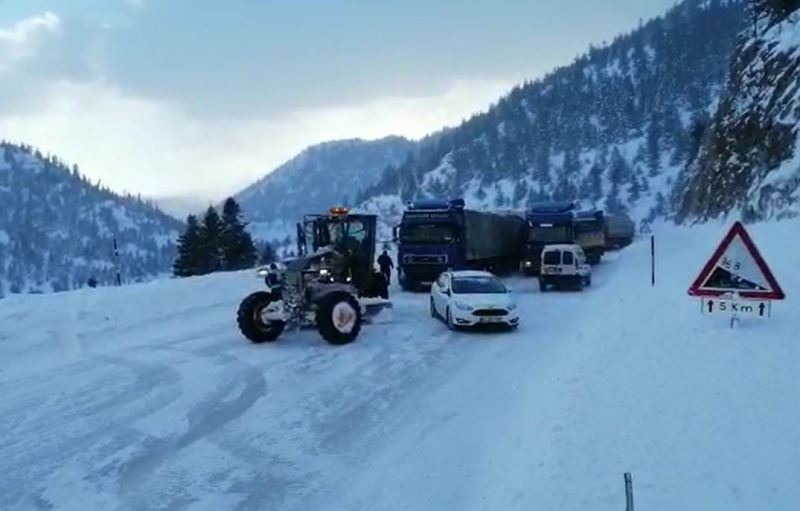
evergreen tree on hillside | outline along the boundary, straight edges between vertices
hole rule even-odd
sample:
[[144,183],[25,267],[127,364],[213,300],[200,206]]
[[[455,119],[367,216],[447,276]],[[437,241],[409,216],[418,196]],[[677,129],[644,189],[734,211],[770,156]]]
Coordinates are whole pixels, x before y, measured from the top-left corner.
[[253,266],[257,258],[257,250],[250,235],[247,231],[241,217],[241,208],[233,198],[229,198],[224,202],[221,223],[220,242],[219,244],[222,268],[228,271],[245,269]]
[[178,253],[173,265],[173,274],[178,277],[186,277],[201,274],[203,265],[202,247],[200,245],[200,227],[195,215],[188,215],[186,222],[186,229],[183,234],[179,237],[177,251]]
[[661,166],[661,158],[660,135],[658,125],[654,120],[648,126],[646,143],[647,151],[647,161],[649,169],[649,176],[654,177],[659,173]]
[[272,263],[277,260],[277,255],[274,248],[272,244],[268,242],[265,243],[259,261],[259,265],[267,265]]
[[199,244],[202,261],[200,268],[200,274],[206,274],[218,271],[222,269],[222,258],[221,241],[223,229],[222,222],[216,210],[213,206],[209,206],[204,216],[200,232],[200,237]]
[[[499,180],[527,181],[530,189],[524,201],[534,197],[573,196],[577,191],[585,199],[588,191],[601,202],[609,193],[610,181],[615,182],[619,200],[627,207],[635,206],[628,200],[628,186],[645,199],[647,187],[663,173],[674,179],[677,170],[689,161],[691,137],[685,118],[706,112],[718,95],[729,71],[729,62],[744,14],[743,2],[689,0],[683,2],[658,19],[642,23],[638,29],[615,38],[611,44],[592,48],[586,55],[540,79],[524,83],[499,100],[494,106],[457,126],[422,140],[420,154],[413,154],[404,165],[368,189],[364,196],[399,195],[404,199],[429,193],[430,173],[449,158],[456,171],[441,183],[443,189],[477,193],[478,201]],[[486,191],[464,186],[471,181],[478,181]],[[595,154],[595,161],[583,161],[583,155]],[[522,189],[510,196],[512,203],[523,193]],[[773,0],[791,5],[799,0]],[[633,170],[638,168],[637,183],[633,184]]]

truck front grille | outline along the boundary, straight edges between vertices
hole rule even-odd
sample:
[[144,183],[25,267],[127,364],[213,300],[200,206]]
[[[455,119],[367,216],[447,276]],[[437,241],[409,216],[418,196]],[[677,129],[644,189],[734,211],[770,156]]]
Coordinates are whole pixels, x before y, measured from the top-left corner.
[[404,262],[407,264],[447,264],[447,255],[443,254],[439,255],[422,255],[410,254],[404,256]]

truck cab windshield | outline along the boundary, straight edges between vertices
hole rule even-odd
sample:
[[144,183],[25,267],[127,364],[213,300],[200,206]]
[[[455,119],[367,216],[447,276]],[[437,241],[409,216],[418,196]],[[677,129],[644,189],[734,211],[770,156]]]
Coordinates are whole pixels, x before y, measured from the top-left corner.
[[562,242],[571,241],[568,226],[533,226],[529,232],[529,242]]
[[401,242],[409,244],[450,244],[455,242],[457,238],[454,226],[445,224],[418,224],[403,226],[401,233]]
[[602,230],[603,226],[602,222],[592,221],[581,221],[579,222],[575,222],[575,228],[576,232],[581,233],[589,233],[596,232]]

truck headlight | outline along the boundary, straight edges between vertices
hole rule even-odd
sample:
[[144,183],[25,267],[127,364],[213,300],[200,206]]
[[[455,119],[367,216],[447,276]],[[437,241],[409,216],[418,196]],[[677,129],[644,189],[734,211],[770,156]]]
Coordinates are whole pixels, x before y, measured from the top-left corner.
[[267,269],[264,268],[257,270],[257,276],[261,278],[265,278],[269,273],[269,270]]
[[321,268],[319,271],[319,275],[324,277],[329,275],[330,274],[330,270],[326,268]]
[[473,306],[465,302],[459,301],[455,301],[454,304],[456,308],[462,311],[469,311],[473,310]]
[[524,263],[524,266],[527,268],[529,268],[533,266],[533,265],[532,261],[527,261],[527,259]]

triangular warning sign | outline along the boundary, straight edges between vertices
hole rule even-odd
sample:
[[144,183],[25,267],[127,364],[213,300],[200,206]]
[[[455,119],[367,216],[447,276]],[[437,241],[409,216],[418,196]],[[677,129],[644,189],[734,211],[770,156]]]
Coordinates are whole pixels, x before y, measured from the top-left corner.
[[735,293],[744,298],[751,298],[781,300],[785,298],[784,293],[741,222],[736,222],[723,240],[688,291],[691,296],[718,296],[728,293]]

